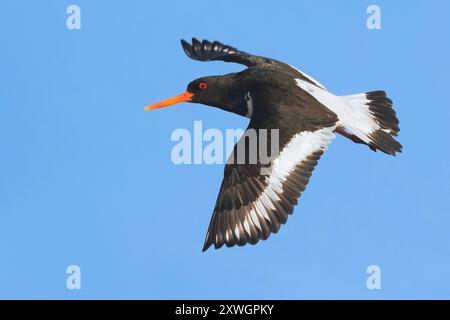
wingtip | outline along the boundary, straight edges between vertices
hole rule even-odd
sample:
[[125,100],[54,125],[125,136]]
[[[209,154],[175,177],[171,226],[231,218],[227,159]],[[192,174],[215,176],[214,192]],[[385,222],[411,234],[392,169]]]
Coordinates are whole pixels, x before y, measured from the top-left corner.
[[209,248],[211,245],[211,243],[208,244],[206,241],[202,249],[202,252],[204,252],[209,249]]
[[182,38],[180,41],[183,49],[187,56],[191,58],[191,59],[203,61],[220,60],[228,61],[224,57],[234,54],[239,51],[235,48],[227,45],[225,45],[218,41],[211,42],[211,41],[205,39],[201,41],[194,37],[192,37],[192,42],[190,43]]
[[192,47],[188,42],[183,39],[180,40],[180,41],[183,49],[186,55],[188,55],[190,58],[192,55]]
[[[210,230],[208,230],[204,243],[202,250],[202,252],[204,252],[210,248],[214,243],[213,239],[210,234]],[[216,249],[218,248],[216,247],[218,246],[214,245]]]
[[183,47],[186,45],[188,45],[188,42],[186,40],[182,39],[180,39],[180,42]]

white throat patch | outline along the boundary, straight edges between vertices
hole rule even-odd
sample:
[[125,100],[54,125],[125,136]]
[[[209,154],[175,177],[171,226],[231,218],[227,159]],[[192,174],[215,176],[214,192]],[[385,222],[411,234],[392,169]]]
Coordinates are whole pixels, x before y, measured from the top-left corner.
[[244,95],[244,100],[246,101],[247,107],[247,113],[245,115],[247,118],[251,118],[253,113],[253,103],[252,98],[250,92],[246,92]]

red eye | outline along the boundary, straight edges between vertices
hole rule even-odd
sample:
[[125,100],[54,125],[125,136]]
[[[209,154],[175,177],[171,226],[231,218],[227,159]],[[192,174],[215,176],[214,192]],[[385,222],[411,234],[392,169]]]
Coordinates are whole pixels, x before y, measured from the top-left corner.
[[199,85],[199,87],[201,90],[205,90],[208,86],[205,82],[201,82]]

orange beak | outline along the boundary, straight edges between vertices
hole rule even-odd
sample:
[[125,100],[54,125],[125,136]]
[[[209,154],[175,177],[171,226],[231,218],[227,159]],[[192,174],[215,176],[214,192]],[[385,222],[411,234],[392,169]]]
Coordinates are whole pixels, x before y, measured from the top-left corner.
[[165,100],[145,107],[144,110],[152,110],[154,109],[161,108],[173,105],[178,103],[191,101],[194,94],[191,93],[187,91],[181,94]]

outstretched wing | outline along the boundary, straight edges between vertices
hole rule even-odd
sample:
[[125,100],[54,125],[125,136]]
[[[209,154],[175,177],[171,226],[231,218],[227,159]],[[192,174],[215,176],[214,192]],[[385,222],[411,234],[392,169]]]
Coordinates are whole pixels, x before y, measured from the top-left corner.
[[247,53],[238,50],[230,46],[221,43],[217,41],[211,42],[204,40],[201,42],[195,38],[192,38],[192,44],[190,44],[184,40],[181,40],[182,47],[187,55],[194,60],[205,61],[212,61],[219,60],[227,62],[233,62],[245,65],[249,67],[264,63],[270,63],[270,59],[251,55]]
[[313,170],[324,151],[334,137],[334,126],[312,131],[303,131],[293,136],[273,162],[272,169],[269,169],[269,174],[265,175],[261,164],[226,164],[223,181],[220,190],[203,249],[205,252],[213,243],[216,249],[225,245],[229,247],[236,245],[242,246],[248,243],[255,244],[261,239],[266,240],[273,233],[277,233],[281,225],[286,223],[288,217],[293,211],[298,199],[308,183]]
[[[247,130],[237,144],[224,169],[224,176],[204,244],[203,252],[213,244],[218,249],[224,245],[231,247],[235,245],[256,244],[260,239],[265,240],[273,233],[278,232],[282,224],[286,223],[288,216],[292,213],[297,200],[305,189],[314,168],[323,153],[334,137],[333,131],[336,127],[337,118],[317,102],[306,94],[301,93],[292,101],[277,101],[281,108],[274,107],[270,110],[281,110],[279,116],[267,117],[253,116]],[[267,133],[272,129],[277,129],[278,137],[279,152],[272,158],[270,166],[265,166],[260,156],[265,154],[258,151],[255,157],[257,161],[251,163],[251,153],[261,148],[265,142],[264,150],[272,150],[270,144],[277,142],[272,133],[266,141],[260,138],[261,129],[266,129]],[[247,138],[253,135],[246,134],[251,130],[256,130],[258,147]],[[244,161],[239,162],[239,153],[245,150]],[[290,110],[288,118],[283,118],[284,110]],[[262,110],[259,104],[254,110]],[[272,104],[277,102],[265,101],[264,103]],[[255,98],[255,103],[260,103]]]
[[185,40],[181,40],[182,47],[187,56],[195,60],[204,61],[219,61],[239,63],[248,67],[259,66],[259,67],[263,66],[267,68],[276,69],[283,72],[311,83],[321,88],[326,89],[319,82],[297,69],[285,63],[271,58],[263,57],[246,53],[228,45],[225,45],[217,41],[211,42],[207,40],[200,41],[195,38],[192,38],[192,45]]

